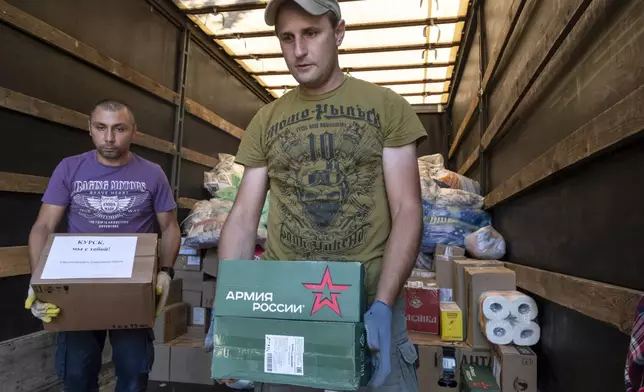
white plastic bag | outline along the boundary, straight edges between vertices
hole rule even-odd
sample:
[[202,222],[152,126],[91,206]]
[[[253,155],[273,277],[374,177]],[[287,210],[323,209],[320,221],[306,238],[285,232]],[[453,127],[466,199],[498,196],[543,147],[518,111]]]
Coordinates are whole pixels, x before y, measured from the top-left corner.
[[488,225],[466,236],[464,241],[466,250],[477,259],[485,259],[494,260],[502,258],[505,255],[506,249],[505,241],[502,235],[491,226]]
[[204,172],[204,186],[213,197],[217,191],[229,187],[235,186],[235,177],[240,178],[243,176],[244,171],[244,167],[234,162],[236,156],[223,153],[218,153],[219,162],[210,172]]
[[484,202],[484,197],[474,193],[459,189],[439,188],[434,203],[435,207],[454,207],[461,208],[482,209]]

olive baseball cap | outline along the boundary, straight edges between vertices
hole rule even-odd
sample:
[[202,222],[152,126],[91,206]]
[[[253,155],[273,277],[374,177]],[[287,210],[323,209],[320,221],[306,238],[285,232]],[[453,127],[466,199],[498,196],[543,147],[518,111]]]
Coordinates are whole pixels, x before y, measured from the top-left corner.
[[[341,20],[341,11],[337,0],[292,0],[305,10],[309,14],[316,16],[322,15],[330,11],[336,14],[337,18]],[[266,7],[264,16],[266,24],[274,27],[276,19],[277,11],[282,4],[288,0],[270,0]]]

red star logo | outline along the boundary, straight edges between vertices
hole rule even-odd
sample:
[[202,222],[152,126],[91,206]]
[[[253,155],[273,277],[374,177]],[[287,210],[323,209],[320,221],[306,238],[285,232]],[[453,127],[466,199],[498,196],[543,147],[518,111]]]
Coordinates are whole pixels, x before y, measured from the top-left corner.
[[352,285],[334,285],[331,276],[328,265],[323,275],[322,280],[319,284],[311,283],[302,283],[306,288],[312,290],[323,290],[328,289],[331,298],[323,298],[324,291],[314,291],[315,299],[310,315],[313,315],[326,305],[328,307],[338,315],[341,316],[338,301],[338,296],[341,294],[336,291],[343,291],[348,289]]

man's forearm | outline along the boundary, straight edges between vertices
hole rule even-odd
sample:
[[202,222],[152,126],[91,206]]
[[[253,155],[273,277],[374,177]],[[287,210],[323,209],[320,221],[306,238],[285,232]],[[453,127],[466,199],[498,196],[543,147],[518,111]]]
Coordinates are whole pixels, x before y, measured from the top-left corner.
[[181,244],[180,230],[178,225],[172,225],[163,231],[162,230],[160,244],[159,267],[173,267],[179,251]]
[[33,227],[30,233],[28,241],[28,251],[31,269],[32,273],[35,270],[39,262],[46,242],[48,237],[53,231],[49,229],[45,226],[38,225]]
[[257,236],[257,225],[252,223],[253,219],[246,218],[240,208],[233,208],[227,219],[221,234],[218,246],[218,256],[220,260],[249,260],[253,259],[254,252]]
[[402,207],[395,216],[392,217],[392,228],[385,251],[383,261],[376,299],[392,306],[402,289],[414,266],[418,253],[420,243],[422,228],[422,206],[414,204],[410,206]]

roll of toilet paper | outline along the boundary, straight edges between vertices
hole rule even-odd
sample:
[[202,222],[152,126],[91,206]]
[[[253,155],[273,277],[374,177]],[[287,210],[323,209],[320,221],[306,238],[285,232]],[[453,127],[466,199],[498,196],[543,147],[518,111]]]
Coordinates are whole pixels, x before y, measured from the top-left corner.
[[533,321],[527,322],[519,322],[514,325],[513,332],[513,338],[512,340],[515,345],[524,346],[530,346],[534,345],[538,343],[540,339],[540,327],[537,323]]
[[528,295],[523,294],[511,300],[510,307],[510,313],[511,317],[515,318],[519,322],[528,322],[535,319],[538,315],[538,308],[536,302]]
[[512,301],[518,296],[512,291],[487,291],[482,293],[479,299],[480,303],[480,311],[485,319],[492,320],[499,320],[506,319],[510,314]]
[[489,320],[485,322],[484,330],[487,340],[494,344],[502,345],[506,345],[512,343],[513,338],[514,334],[514,328],[509,320]]

